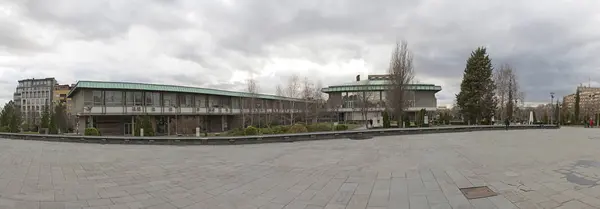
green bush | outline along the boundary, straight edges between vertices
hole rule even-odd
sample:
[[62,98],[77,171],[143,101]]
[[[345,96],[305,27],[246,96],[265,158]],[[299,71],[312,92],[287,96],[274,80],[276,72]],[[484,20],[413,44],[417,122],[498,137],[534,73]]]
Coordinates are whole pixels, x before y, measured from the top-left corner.
[[98,136],[100,135],[99,131],[95,128],[86,128],[84,132],[84,135],[89,136]]
[[388,112],[386,111],[385,110],[382,114],[383,120],[383,128],[390,128],[391,126],[391,124]]
[[270,128],[262,128],[258,131],[262,134],[272,134],[275,132]]
[[227,135],[232,136],[241,136],[245,135],[244,129],[240,128],[236,128],[234,129],[233,129],[227,132]]
[[281,126],[277,126],[271,127],[271,129],[273,132],[273,134],[283,134],[288,132],[290,128],[290,126],[280,125]]
[[302,124],[296,124],[292,126],[291,126],[288,131],[288,133],[304,133],[308,132],[308,129]]
[[335,130],[337,131],[341,131],[348,130],[348,125],[344,124],[339,124],[335,126]]
[[333,127],[332,128],[332,124],[328,123],[316,123],[306,126],[306,127],[309,132],[316,132],[331,131]]
[[255,127],[251,126],[248,126],[244,131],[244,135],[258,135],[259,133],[259,129]]
[[7,126],[4,126],[0,127],[0,132],[10,132],[10,128]]

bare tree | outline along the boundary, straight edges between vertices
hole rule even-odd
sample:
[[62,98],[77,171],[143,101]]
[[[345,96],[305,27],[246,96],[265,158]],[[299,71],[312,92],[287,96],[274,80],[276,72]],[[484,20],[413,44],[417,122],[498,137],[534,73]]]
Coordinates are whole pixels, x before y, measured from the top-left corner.
[[313,97],[315,101],[314,107],[315,121],[315,122],[319,122],[319,119],[323,111],[323,109],[325,105],[325,100],[323,92],[321,91],[323,87],[322,82],[319,80],[318,80],[315,87],[313,94]]
[[311,102],[315,99],[313,98],[314,94],[314,88],[312,82],[307,78],[309,77],[305,77],[303,82],[301,96],[304,103],[303,105],[304,109],[303,111],[304,113],[304,120],[305,124],[309,124],[310,114],[311,107],[309,107],[314,102]]
[[[249,104],[250,124],[252,126],[254,126],[255,119],[255,115],[257,111],[257,107],[258,103],[256,98],[259,90],[258,82],[253,78],[249,78],[247,81],[247,89],[246,89],[250,96],[248,106]],[[260,119],[260,114],[259,116],[259,121]]]
[[368,128],[368,120],[369,120],[368,116],[370,111],[375,105],[373,102],[374,92],[368,91],[363,91],[361,92],[357,92],[356,99],[356,101],[360,110],[362,117],[364,124],[365,122],[365,127]]
[[508,64],[504,64],[494,72],[494,82],[496,85],[496,93],[499,104],[500,113],[501,119],[507,118],[512,121],[513,115],[518,107],[517,105],[523,100],[520,100],[522,95],[520,95],[518,81],[514,69]]
[[414,72],[412,59],[412,55],[408,48],[406,40],[399,43],[397,42],[391,57],[389,69],[388,70],[390,78],[390,87],[386,97],[389,107],[393,112],[400,124],[403,124],[403,117],[405,109],[410,105],[409,91],[408,86],[412,83],[414,76]]
[[[299,78],[297,75],[292,75],[288,80],[288,82],[287,87],[285,92],[287,97],[294,98],[299,98],[300,96],[300,90],[301,86]],[[296,102],[292,101],[290,103],[290,124],[294,124],[294,112],[296,108]]]

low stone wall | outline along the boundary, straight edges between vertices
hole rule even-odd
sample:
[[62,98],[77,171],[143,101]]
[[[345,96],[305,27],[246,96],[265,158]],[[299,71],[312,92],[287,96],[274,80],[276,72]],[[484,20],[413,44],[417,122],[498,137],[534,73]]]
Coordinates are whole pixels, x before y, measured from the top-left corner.
[[[491,125],[487,126],[454,126],[419,128],[399,128],[381,129],[361,130],[339,131],[286,134],[261,135],[253,136],[232,136],[210,137],[178,137],[174,136],[140,137],[114,136],[100,136],[56,135],[31,134],[9,133],[0,133],[0,138],[22,140],[52,141],[61,142],[89,143],[112,144],[143,144],[166,145],[219,145],[248,144],[301,141],[335,139],[353,138],[362,139],[380,136],[401,135],[422,134],[449,133],[479,131],[504,130],[504,126]],[[560,127],[552,125],[520,125],[508,127],[511,130],[536,129],[556,129]]]

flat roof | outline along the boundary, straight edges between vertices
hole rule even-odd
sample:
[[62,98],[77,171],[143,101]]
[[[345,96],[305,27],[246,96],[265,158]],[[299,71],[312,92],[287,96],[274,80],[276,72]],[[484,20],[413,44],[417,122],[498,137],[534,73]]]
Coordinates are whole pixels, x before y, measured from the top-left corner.
[[123,82],[95,81],[78,81],[67,95],[70,99],[74,93],[80,89],[104,89],[144,91],[165,92],[185,93],[202,94],[225,96],[255,98],[275,100],[302,101],[301,99],[264,94],[253,94],[245,92],[240,92],[224,90],[195,87],[158,84]]
[[[339,85],[335,85],[327,87],[322,89],[322,92],[326,93],[335,92],[349,92],[372,91],[381,91],[389,89],[390,84],[389,80],[360,80],[362,81],[357,81],[349,83]],[[439,86],[432,84],[407,84],[408,90],[425,91],[434,91],[436,92],[442,90],[441,86]]]

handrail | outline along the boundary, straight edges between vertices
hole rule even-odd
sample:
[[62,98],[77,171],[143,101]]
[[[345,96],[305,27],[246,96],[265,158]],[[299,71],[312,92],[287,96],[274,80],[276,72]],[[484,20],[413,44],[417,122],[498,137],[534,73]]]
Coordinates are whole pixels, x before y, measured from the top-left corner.
[[[56,135],[34,134],[10,133],[0,133],[0,138],[23,140],[54,141],[61,142],[77,142],[90,143],[113,144],[150,144],[173,145],[200,145],[243,144],[304,141],[313,140],[338,139],[358,137],[369,137],[399,135],[445,133],[498,130],[504,130],[505,126],[491,125],[479,125],[475,126],[448,126],[421,128],[398,128],[378,129],[358,130],[336,131],[283,134],[255,135],[251,136],[226,136],[204,137],[199,137],[157,136],[148,137],[130,136],[93,136],[71,135]],[[560,127],[553,125],[516,125],[514,126],[508,126],[510,130],[537,129],[556,129]]]

